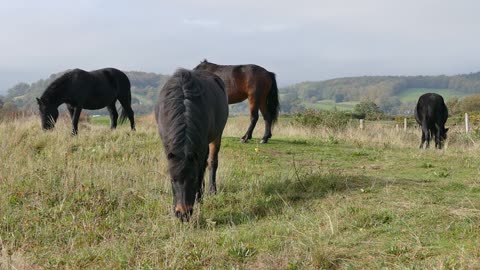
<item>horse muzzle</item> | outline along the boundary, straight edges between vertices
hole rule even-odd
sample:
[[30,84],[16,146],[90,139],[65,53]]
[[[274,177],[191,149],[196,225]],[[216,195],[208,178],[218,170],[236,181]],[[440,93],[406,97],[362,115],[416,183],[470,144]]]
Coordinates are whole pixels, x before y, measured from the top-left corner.
[[183,222],[188,222],[190,217],[192,216],[193,210],[193,206],[189,205],[180,204],[176,204],[174,210],[175,212],[175,216],[181,220]]

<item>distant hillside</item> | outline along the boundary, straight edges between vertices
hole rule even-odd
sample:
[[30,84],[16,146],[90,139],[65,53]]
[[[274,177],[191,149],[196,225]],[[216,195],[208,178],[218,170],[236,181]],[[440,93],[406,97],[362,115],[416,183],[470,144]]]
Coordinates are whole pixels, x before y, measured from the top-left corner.
[[[283,113],[293,112],[307,108],[326,109],[351,110],[360,100],[372,100],[379,106],[382,111],[392,114],[410,114],[416,101],[421,94],[428,92],[437,92],[447,99],[454,96],[461,97],[473,94],[480,93],[480,72],[463,75],[444,76],[370,76],[343,78],[314,82],[304,82],[279,89],[280,95],[281,109]],[[125,72],[131,81],[132,89],[132,106],[136,114],[144,114],[152,112],[159,90],[170,76],[161,74],[133,71]],[[9,89],[4,102],[11,102],[21,109],[36,110],[35,98],[40,96],[48,85],[63,73],[59,73],[31,84],[20,83]],[[248,104],[244,102],[230,107],[231,114],[248,113]],[[94,112],[104,114],[106,110]]]
[[314,82],[304,82],[280,89],[281,96],[286,99],[292,102],[296,100],[306,107],[321,107],[325,104],[325,100],[333,101],[340,105],[363,100],[371,100],[376,102],[382,110],[388,113],[400,113],[407,112],[408,110],[421,94],[428,92],[436,92],[442,95],[447,99],[452,96],[456,96],[461,97],[473,94],[480,93],[480,72],[465,75],[443,76],[370,76],[343,78]]

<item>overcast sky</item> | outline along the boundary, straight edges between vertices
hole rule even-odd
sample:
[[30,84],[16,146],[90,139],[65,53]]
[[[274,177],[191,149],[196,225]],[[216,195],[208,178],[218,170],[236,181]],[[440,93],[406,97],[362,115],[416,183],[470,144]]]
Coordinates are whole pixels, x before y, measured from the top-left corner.
[[427,75],[468,73],[480,71],[480,1],[472,0],[327,0],[264,1],[258,0],[229,1],[225,0],[180,1],[46,0],[42,1],[0,0],[0,91],[19,81],[31,82],[66,69],[79,68],[90,70],[110,66],[125,70],[135,70],[170,74],[178,67],[192,68],[205,58],[212,62],[223,64],[256,63],[276,73],[280,85],[309,80],[320,80],[348,76],[377,75]]

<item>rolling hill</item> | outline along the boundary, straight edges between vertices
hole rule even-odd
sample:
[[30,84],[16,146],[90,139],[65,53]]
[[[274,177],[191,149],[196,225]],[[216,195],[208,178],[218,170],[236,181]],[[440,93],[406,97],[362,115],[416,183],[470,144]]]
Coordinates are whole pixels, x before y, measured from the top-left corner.
[[[447,100],[451,97],[462,97],[474,94],[480,93],[480,72],[467,74],[451,76],[370,76],[340,78],[322,81],[303,82],[279,89],[281,105],[281,111],[285,113],[296,111],[308,108],[329,110],[333,109],[342,110],[351,110],[360,100],[373,100],[384,112],[392,114],[408,113],[420,95],[429,92],[439,93]],[[132,106],[137,114],[146,114],[152,111],[159,90],[170,76],[166,75],[135,71],[125,72],[131,81],[132,89]],[[20,109],[36,110],[35,98],[39,96],[52,81],[60,76],[64,72],[53,74],[48,78],[39,80],[31,84],[20,83],[10,88],[4,100],[13,103]],[[231,105],[231,114],[248,113],[248,107],[245,102]],[[95,112],[104,115],[106,110]]]

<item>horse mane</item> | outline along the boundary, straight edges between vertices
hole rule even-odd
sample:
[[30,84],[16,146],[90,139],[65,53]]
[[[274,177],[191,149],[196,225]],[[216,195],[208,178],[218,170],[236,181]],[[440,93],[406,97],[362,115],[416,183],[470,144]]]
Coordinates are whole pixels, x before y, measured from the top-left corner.
[[63,87],[70,81],[73,74],[75,70],[69,70],[53,81],[46,89],[40,98],[43,101],[47,103],[51,102],[58,99],[58,91]]
[[[160,113],[169,124],[168,132],[165,137],[165,144],[170,146],[165,150],[179,158],[184,159],[190,153],[197,153],[196,149],[204,145],[202,141],[201,130],[204,129],[203,122],[204,116],[201,109],[195,101],[198,97],[202,95],[205,90],[199,86],[199,82],[195,77],[201,74],[201,72],[196,72],[183,69],[178,69],[166,84],[162,90],[163,102],[160,108]],[[178,166],[182,165],[179,162]]]

